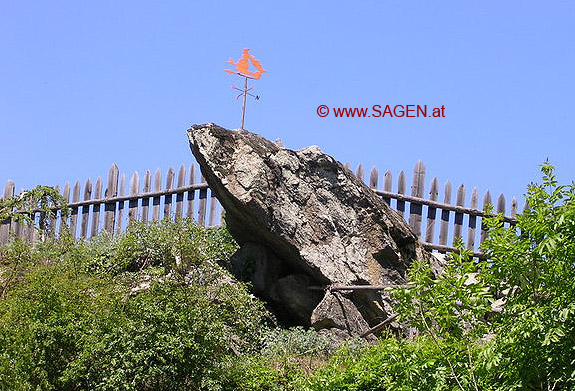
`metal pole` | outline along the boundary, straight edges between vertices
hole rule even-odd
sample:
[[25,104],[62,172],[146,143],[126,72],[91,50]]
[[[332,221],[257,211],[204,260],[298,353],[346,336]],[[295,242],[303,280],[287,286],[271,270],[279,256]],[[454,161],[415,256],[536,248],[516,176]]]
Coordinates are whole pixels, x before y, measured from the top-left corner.
[[248,79],[249,78],[245,77],[245,81],[243,91],[243,102],[242,106],[241,123],[241,130],[244,130],[244,126],[245,108],[246,104],[247,90]]

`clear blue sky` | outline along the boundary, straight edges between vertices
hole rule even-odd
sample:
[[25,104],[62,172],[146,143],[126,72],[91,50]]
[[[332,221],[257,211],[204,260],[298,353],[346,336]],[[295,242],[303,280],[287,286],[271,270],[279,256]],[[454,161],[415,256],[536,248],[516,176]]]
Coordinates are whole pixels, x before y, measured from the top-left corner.
[[[273,140],[280,138],[288,148],[297,149],[314,144],[340,161],[391,170],[396,175],[402,168],[410,171],[418,159],[424,160],[429,175],[437,175],[442,185],[447,179],[498,194],[522,196],[528,182],[540,180],[538,165],[548,157],[557,167],[561,181],[575,180],[575,1],[495,1],[473,2],[451,1],[293,1],[289,2],[165,1],[2,1],[0,8],[0,187],[13,178],[18,189],[105,176],[114,161],[127,174],[193,163],[184,131],[192,124],[212,122],[228,128],[239,128],[241,102],[236,100],[230,85],[241,83],[236,77],[223,72],[228,58],[239,59],[242,48],[249,48],[269,72],[254,84],[261,100],[248,102],[245,128]],[[414,104],[445,107],[446,118],[319,118],[315,109],[322,104],[332,107],[361,107]]]

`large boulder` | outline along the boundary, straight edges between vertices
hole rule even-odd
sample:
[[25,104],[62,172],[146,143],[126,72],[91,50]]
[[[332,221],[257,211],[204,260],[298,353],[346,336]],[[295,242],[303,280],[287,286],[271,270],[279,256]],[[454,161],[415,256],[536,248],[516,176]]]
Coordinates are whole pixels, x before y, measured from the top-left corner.
[[213,124],[193,125],[187,132],[192,152],[199,164],[204,177],[226,211],[225,218],[229,230],[241,247],[233,259],[234,268],[242,273],[251,269],[251,279],[258,292],[267,300],[273,301],[286,318],[293,317],[298,323],[339,329],[354,334],[387,318],[391,311],[389,299],[378,292],[364,291],[336,294],[328,290],[325,298],[308,288],[313,285],[392,285],[405,284],[407,268],[414,259],[430,259],[428,254],[404,220],[360,180],[341,164],[315,146],[296,151],[286,149],[258,135],[242,130],[227,130]]

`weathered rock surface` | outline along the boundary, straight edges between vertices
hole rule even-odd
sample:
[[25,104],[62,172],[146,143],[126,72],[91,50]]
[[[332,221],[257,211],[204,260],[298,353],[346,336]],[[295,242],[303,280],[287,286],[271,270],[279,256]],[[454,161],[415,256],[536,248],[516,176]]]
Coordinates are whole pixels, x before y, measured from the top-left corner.
[[256,291],[266,299],[277,303],[284,312],[303,324],[312,324],[318,328],[338,328],[355,336],[362,330],[385,319],[391,311],[389,300],[376,292],[338,293],[328,292],[324,298],[305,288],[310,285],[342,284],[347,285],[371,284],[376,285],[393,285],[406,283],[406,270],[413,259],[429,259],[429,255],[423,248],[404,220],[370,189],[341,164],[315,146],[296,151],[285,149],[266,139],[250,132],[224,129],[213,124],[193,125],[188,131],[191,149],[207,182],[225,209],[227,226],[241,248],[232,260],[236,275],[248,274]]

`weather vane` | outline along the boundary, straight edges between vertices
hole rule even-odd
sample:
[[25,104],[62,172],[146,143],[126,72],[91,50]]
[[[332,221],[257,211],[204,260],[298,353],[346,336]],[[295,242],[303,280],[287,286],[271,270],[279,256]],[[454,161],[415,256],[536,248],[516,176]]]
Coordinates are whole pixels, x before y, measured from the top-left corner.
[[[244,78],[244,85],[242,89],[232,86],[232,88],[242,92],[235,98],[237,99],[241,96],[243,96],[242,112],[241,117],[241,129],[244,130],[244,124],[246,101],[247,95],[254,97],[258,101],[260,96],[249,93],[252,88],[248,88],[248,79],[259,80],[262,74],[268,72],[263,69],[261,64],[254,56],[249,53],[249,49],[243,49],[242,57],[235,64],[231,57],[228,61],[228,63],[235,66],[236,70],[225,69],[224,71],[230,73],[238,75]],[[258,70],[254,72],[249,70],[250,63]]]

